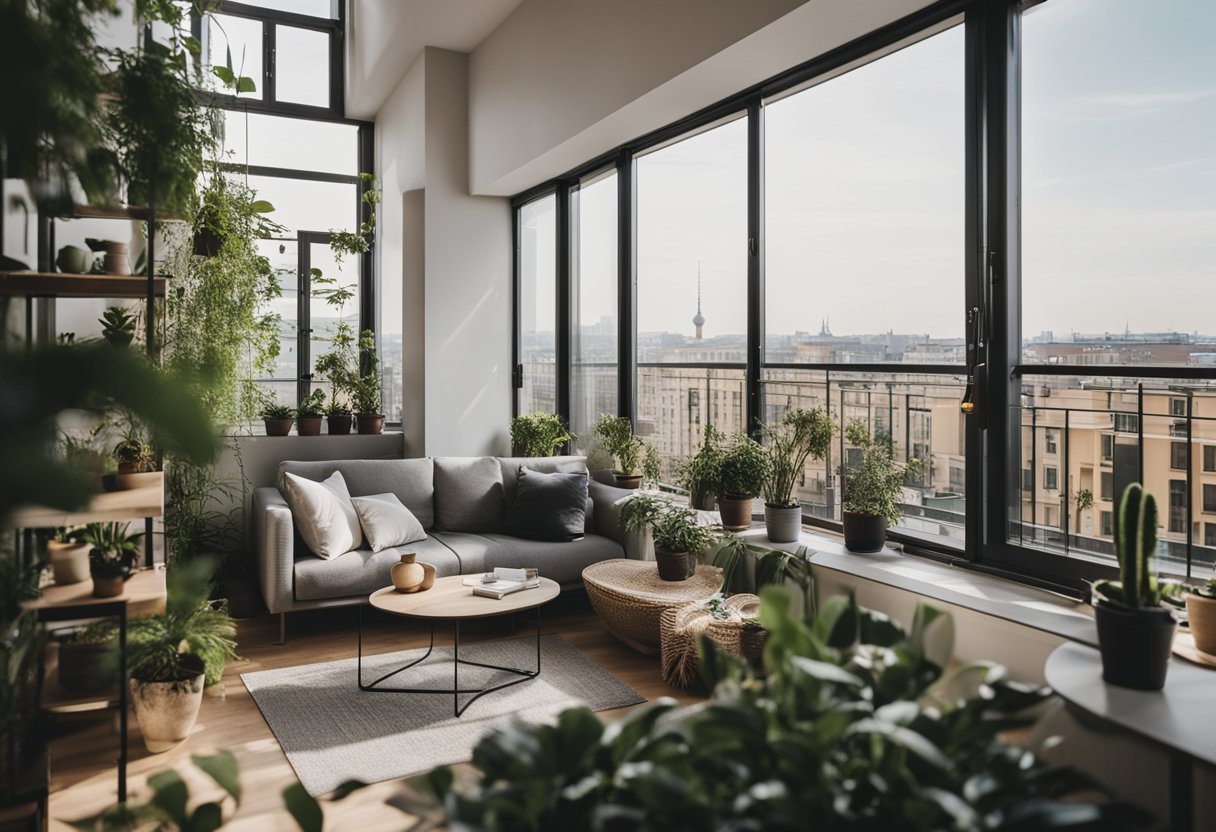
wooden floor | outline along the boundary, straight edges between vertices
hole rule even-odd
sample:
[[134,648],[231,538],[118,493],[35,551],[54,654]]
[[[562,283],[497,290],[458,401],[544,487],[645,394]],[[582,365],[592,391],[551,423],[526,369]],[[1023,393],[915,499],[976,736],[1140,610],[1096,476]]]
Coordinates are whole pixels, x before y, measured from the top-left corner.
[[[239,622],[239,651],[244,660],[230,665],[224,677],[225,698],[205,697],[194,732],[186,742],[170,751],[152,756],[145,750],[134,716],[130,722],[131,763],[128,776],[133,798],[139,797],[149,774],[173,766],[190,783],[192,800],[220,796],[212,783],[189,763],[190,755],[223,748],[233,751],[240,764],[244,797],[227,830],[289,830],[297,828],[282,807],[281,790],[296,782],[293,770],[240,679],[240,673],[354,657],[356,648],[356,620],[353,608],[288,615],[288,644],[277,646],[277,618],[266,616]],[[95,725],[51,744],[51,830],[70,830],[67,822],[96,813],[116,800],[116,734],[113,725]],[[545,608],[543,632],[560,634],[584,653],[651,700],[665,696],[693,702],[697,697],[667,686],[660,678],[657,656],[643,656],[622,644],[605,631],[581,592],[566,593]],[[327,829],[399,830],[408,825],[407,818],[384,802],[400,792],[399,782],[373,785],[339,803],[325,804]],[[424,626],[398,618],[371,616],[363,635],[368,653],[426,646]],[[462,632],[462,640],[508,636],[503,624],[485,623],[481,631]],[[602,713],[609,720],[628,712],[627,708]]]

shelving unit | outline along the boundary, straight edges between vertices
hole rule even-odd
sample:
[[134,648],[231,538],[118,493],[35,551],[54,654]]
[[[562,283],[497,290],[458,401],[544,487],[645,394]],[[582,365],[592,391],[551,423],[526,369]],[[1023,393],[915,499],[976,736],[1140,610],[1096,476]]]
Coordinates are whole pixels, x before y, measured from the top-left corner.
[[[130,275],[67,274],[51,272],[9,271],[0,273],[0,296],[11,296],[66,298],[118,298],[139,299],[147,297],[147,281],[145,277]],[[153,280],[153,297],[165,297],[166,278],[159,277]]]
[[148,475],[147,485],[127,490],[99,493],[91,499],[89,505],[80,511],[70,512],[39,506],[20,506],[13,511],[10,523],[13,528],[52,528],[82,525],[87,523],[147,519],[164,516],[164,472],[153,472]]

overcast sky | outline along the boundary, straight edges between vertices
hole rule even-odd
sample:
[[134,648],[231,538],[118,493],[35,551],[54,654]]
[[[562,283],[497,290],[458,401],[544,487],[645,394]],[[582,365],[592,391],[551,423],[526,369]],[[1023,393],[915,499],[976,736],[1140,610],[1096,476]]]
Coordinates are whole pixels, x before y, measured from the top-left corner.
[[[1206,0],[1050,0],[1024,18],[1023,137],[1023,333],[1165,330],[1216,332],[1216,39],[1216,2]],[[963,32],[960,26],[765,107],[767,324],[770,334],[816,331],[826,317],[836,335],[893,331],[950,337],[964,334]],[[691,332],[700,263],[706,336],[746,330],[746,126],[742,118],[638,158],[638,330]],[[579,258],[583,281],[580,323],[591,325],[615,306],[615,200],[600,199],[579,225],[584,250],[605,254]],[[552,246],[551,206],[543,206],[537,245]],[[538,307],[552,308],[551,269],[545,269]]]

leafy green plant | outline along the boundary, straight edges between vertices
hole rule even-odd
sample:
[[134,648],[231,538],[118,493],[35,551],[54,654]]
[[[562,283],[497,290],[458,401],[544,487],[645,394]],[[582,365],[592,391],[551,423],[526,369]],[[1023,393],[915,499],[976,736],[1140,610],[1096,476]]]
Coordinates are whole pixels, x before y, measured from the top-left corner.
[[262,418],[272,420],[281,420],[294,418],[295,414],[295,410],[289,406],[271,401],[269,401],[261,408],[261,414]]
[[892,525],[900,520],[898,501],[908,477],[916,474],[921,469],[921,462],[915,458],[901,464],[894,460],[890,443],[880,438],[871,437],[864,422],[855,419],[846,428],[846,438],[849,443],[861,449],[861,460],[857,468],[845,471],[845,492],[842,504],[845,511],[884,518]]
[[137,316],[125,307],[111,306],[106,308],[98,322],[102,325],[102,334],[104,341],[114,347],[123,348],[129,346],[135,336],[137,323]]
[[713,424],[706,424],[701,442],[693,456],[680,466],[676,481],[677,486],[686,490],[692,495],[716,493],[719,486],[720,471],[724,450],[724,435]]
[[378,370],[379,361],[376,352],[374,331],[370,330],[362,330],[359,339],[359,352],[365,371],[350,378],[349,385],[352,408],[357,415],[381,414],[380,381]]
[[151,445],[141,440],[134,438],[127,438],[116,445],[113,451],[113,457],[117,463],[133,465],[137,471],[146,471],[155,464],[155,452]]
[[1129,610],[1160,606],[1165,599],[1177,599],[1181,594],[1181,587],[1176,583],[1159,581],[1154,563],[1157,544],[1158,512],[1155,498],[1137,482],[1127,486],[1121,497],[1115,528],[1115,544],[1120,576],[1119,581],[1101,580],[1093,584],[1094,593],[1102,600]]
[[799,505],[793,494],[796,486],[805,480],[805,465],[809,457],[821,461],[827,454],[836,426],[827,412],[821,409],[788,409],[776,423],[764,425],[763,430],[769,442],[770,472],[764,486],[766,504],[775,507],[793,507]]
[[24,607],[23,602],[37,598],[41,564],[22,565],[11,550],[0,551],[0,625],[5,636],[0,645],[0,746],[0,805],[9,805],[20,776],[36,761],[45,743],[45,724],[40,705],[46,633],[35,612]]
[[655,494],[643,493],[631,496],[621,506],[621,523],[627,531],[651,530],[656,546],[675,553],[687,552],[698,557],[708,550],[716,539],[711,528],[700,524],[696,512],[687,507]]
[[576,437],[568,431],[564,421],[557,414],[544,412],[515,416],[510,423],[510,433],[513,455],[519,457],[546,457],[555,455],[568,443],[573,441]]
[[332,228],[329,233],[331,250],[334,254],[336,262],[340,265],[345,255],[367,254],[374,239],[376,220],[376,207],[380,201],[381,194],[378,179],[369,173],[360,173],[360,200],[364,216],[357,231],[340,231]]
[[945,677],[942,666],[950,654],[936,649],[947,616],[922,607],[910,632],[884,616],[859,609],[851,598],[832,599],[810,625],[790,617],[786,592],[770,586],[762,591],[760,621],[768,631],[761,672],[702,638],[700,666],[713,691],[709,704],[683,707],[665,698],[606,725],[585,707],[566,710],[550,725],[516,723],[486,735],[475,748],[472,762],[479,776],[457,780],[450,769],[437,769],[426,778],[442,802],[451,828],[494,830],[587,829],[678,830],[724,829],[805,830],[813,818],[814,828],[887,831],[1089,829],[1144,829],[1149,819],[1125,806],[1094,800],[1093,784],[1077,772],[1045,765],[1031,751],[1001,742],[1001,733],[1033,722],[1032,710],[1050,695],[1049,691],[1009,682],[998,665],[973,665]]
[[613,458],[617,473],[624,475],[631,475],[638,471],[643,447],[642,440],[633,434],[632,424],[629,418],[605,413],[600,416],[592,427],[592,432],[600,441],[606,450]]
[[323,301],[333,309],[338,321],[332,326],[326,339],[330,346],[328,351],[318,356],[315,365],[315,371],[330,383],[330,404],[326,415],[351,415],[352,388],[358,376],[358,340],[350,323],[345,319],[345,304],[354,297],[354,284],[340,284],[336,279],[323,275],[320,270],[313,268],[310,276],[312,297]]
[[318,388],[314,388],[300,403],[298,408],[297,413],[300,418],[317,418],[322,416],[324,412],[325,392]]
[[1093,492],[1089,489],[1081,489],[1076,494],[1074,499],[1077,511],[1083,511],[1090,508],[1094,505],[1094,497]]
[[657,488],[661,482],[662,470],[662,460],[657,448],[652,444],[642,440],[643,446],[641,464],[641,470],[644,486],[650,488]]
[[[241,559],[230,557],[242,551],[244,542],[241,508],[244,504],[245,478],[235,475],[221,476],[214,465],[198,465],[176,457],[166,469],[165,542],[168,564],[173,568],[203,556],[223,556],[225,565]],[[229,448],[239,461],[239,447],[233,439]]]
[[88,523],[80,534],[81,541],[90,544],[90,563],[92,568],[108,575],[120,573],[133,567],[138,561],[141,550],[139,545],[144,533],[128,533],[126,522]]
[[[708,551],[704,559],[705,563],[723,569],[723,590],[731,594],[744,593],[756,593],[766,585],[781,585],[788,581],[795,583],[802,590],[805,603],[804,609],[811,610],[813,584],[810,566],[810,549],[800,545],[793,553],[754,544],[733,534],[728,534]],[[745,568],[749,561],[754,562],[754,570]]]
[[741,432],[733,435],[726,444],[719,467],[719,496],[737,499],[752,498],[760,494],[770,473],[771,461],[768,453],[760,444]]

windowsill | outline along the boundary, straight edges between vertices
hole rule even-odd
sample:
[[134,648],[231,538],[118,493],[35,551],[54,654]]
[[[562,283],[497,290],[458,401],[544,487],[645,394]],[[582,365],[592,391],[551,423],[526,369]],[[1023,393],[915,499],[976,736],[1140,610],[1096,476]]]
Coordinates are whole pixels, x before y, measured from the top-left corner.
[[851,553],[846,550],[840,537],[803,530],[800,544],[774,544],[768,542],[763,527],[746,532],[742,535],[758,543],[789,551],[802,544],[813,550],[811,561],[813,567],[830,570],[882,584],[1091,646],[1097,645],[1094,621],[1087,605],[1051,592],[950,564],[906,554],[887,546],[882,552],[870,554]]

